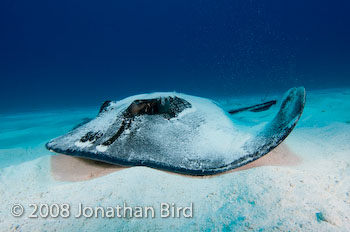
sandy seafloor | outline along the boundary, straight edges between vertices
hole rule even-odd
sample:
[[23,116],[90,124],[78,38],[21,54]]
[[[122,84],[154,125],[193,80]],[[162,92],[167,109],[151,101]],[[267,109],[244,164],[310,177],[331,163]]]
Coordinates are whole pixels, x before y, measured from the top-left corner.
[[[98,109],[35,112],[0,116],[0,231],[77,231],[162,230],[167,231],[172,230],[187,231],[191,230],[270,231],[350,231],[350,89],[331,89],[307,92],[306,108],[296,128],[284,142],[296,154],[303,160],[299,166],[264,166],[237,172],[233,172],[209,178],[194,178],[173,174],[144,167],[128,168],[93,180],[78,182],[65,182],[53,180],[50,170],[50,152],[45,149],[44,144],[50,139],[68,131],[85,117],[94,117]],[[73,213],[79,202],[87,206],[115,206],[124,202],[129,206],[155,206],[157,217],[144,219],[134,218],[73,218],[55,218],[39,219],[27,218],[30,212],[29,203],[70,203]],[[157,210],[161,202],[174,203],[179,206],[187,206],[193,201],[194,218],[161,218]],[[218,99],[227,107],[249,104],[257,100],[252,97],[242,97],[238,99]],[[24,216],[17,218],[10,215],[10,207],[15,203],[21,203],[26,209]]]

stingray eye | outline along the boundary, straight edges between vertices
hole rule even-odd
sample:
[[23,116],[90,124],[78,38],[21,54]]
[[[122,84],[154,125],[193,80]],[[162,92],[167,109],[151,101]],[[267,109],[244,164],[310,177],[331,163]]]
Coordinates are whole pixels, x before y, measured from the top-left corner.
[[138,106],[144,103],[142,100],[136,100],[132,103]]
[[107,111],[107,109],[111,102],[111,100],[106,100],[101,106],[99,112],[100,113]]
[[144,108],[145,113],[148,113],[150,111],[150,107],[149,103],[147,103]]

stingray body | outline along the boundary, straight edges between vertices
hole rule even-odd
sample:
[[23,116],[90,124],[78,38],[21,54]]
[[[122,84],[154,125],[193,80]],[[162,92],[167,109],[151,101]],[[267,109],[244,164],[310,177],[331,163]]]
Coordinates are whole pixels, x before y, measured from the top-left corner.
[[120,101],[107,101],[102,105],[99,113],[96,118],[64,135],[50,141],[45,145],[49,150],[59,153],[115,164],[127,166],[146,166],[189,175],[211,175],[227,171],[249,163],[263,156],[280,144],[294,128],[302,113],[305,102],[305,91],[303,87],[293,88],[287,92],[281,102],[279,111],[273,120],[262,126],[251,128],[240,125],[225,111],[216,103],[208,99],[177,93],[160,93],[146,94],[129,97]]

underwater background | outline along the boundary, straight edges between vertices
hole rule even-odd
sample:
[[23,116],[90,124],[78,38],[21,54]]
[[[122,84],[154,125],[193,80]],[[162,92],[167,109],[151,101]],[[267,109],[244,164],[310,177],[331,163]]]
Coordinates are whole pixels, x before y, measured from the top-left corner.
[[[0,231],[222,231],[350,231],[350,13],[350,2],[345,0],[326,1],[278,0],[219,0],[90,1],[47,1],[1,0],[0,5]],[[213,99],[226,111],[258,104],[264,101],[277,100],[277,104],[262,112],[242,112],[231,116],[233,125],[260,128],[273,120],[281,105],[283,93],[295,86],[304,86],[306,90],[306,102],[304,111],[296,127],[281,145],[257,161],[261,163],[216,176],[196,178],[145,167],[133,167],[105,173],[103,164],[91,163],[102,169],[102,174],[92,169],[87,160],[50,152],[44,145],[50,140],[64,134],[96,117],[104,100],[117,100],[136,94],[163,91],[174,91]],[[29,218],[31,204],[70,204],[74,210],[79,202],[87,206],[113,206],[126,203],[130,206],[159,206],[161,202],[174,203],[178,206],[194,205],[193,218],[119,218]],[[24,206],[24,214],[18,218],[10,212],[15,203]],[[216,144],[224,144],[226,140],[214,133],[203,137],[211,139]],[[165,143],[168,138],[163,130],[158,144]]]
[[207,97],[231,97],[254,93],[265,95],[276,92],[282,92],[293,86],[305,86],[308,90],[329,88],[350,87],[350,18],[348,1],[280,1],[232,0],[214,1],[205,0],[149,1],[41,1],[2,0],[0,4],[0,113],[91,106],[98,106],[106,99],[117,100],[133,94],[157,91],[174,91]]

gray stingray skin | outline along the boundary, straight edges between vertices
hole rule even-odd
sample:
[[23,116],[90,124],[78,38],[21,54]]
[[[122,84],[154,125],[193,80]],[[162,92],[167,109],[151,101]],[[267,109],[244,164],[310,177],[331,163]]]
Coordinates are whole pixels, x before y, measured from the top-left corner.
[[[58,153],[127,166],[145,166],[190,175],[212,175],[234,169],[251,162],[263,156],[280,144],[291,132],[299,120],[305,105],[305,91],[303,87],[293,88],[286,92],[283,98],[277,115],[261,129],[254,133],[248,133],[237,128],[228,113],[210,100],[182,94],[172,93],[157,93],[134,96],[115,102],[106,102],[101,109],[99,114],[96,118],[64,135],[49,141],[46,145],[47,149]],[[150,108],[157,111],[153,114],[148,107],[143,114],[130,115],[130,106],[142,98],[146,102],[156,98],[158,106]],[[178,103],[175,98],[185,100]],[[169,99],[172,101],[164,103],[165,99]]]

